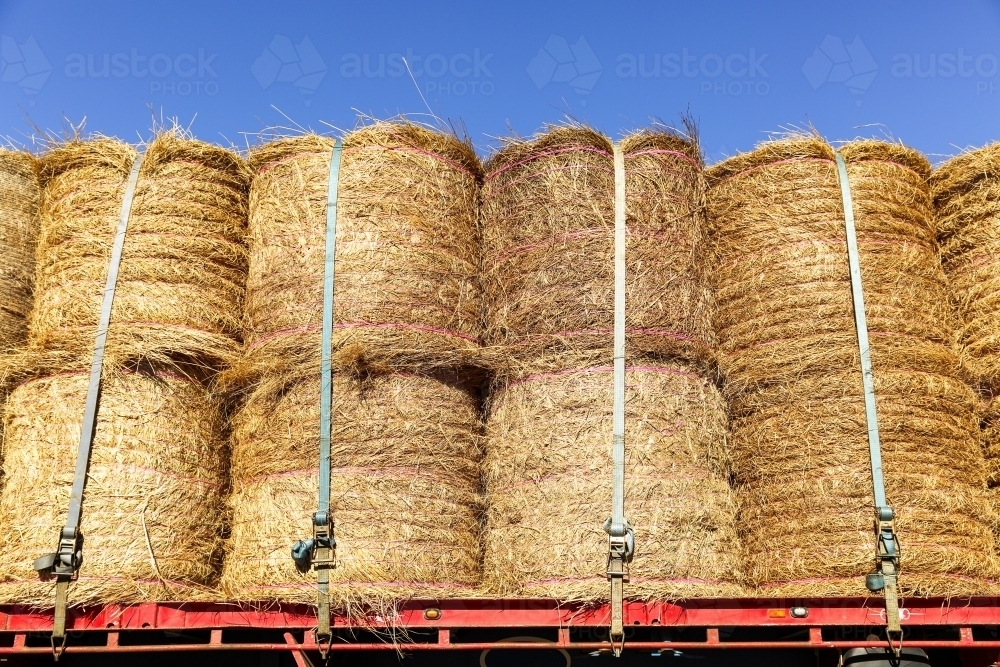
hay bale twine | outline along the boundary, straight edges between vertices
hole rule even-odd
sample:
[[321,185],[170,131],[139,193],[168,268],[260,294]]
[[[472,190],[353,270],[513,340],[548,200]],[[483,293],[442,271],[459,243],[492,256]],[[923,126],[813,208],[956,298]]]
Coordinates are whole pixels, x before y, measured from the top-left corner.
[[[222,486],[224,479],[225,448],[217,405],[203,387],[166,373],[145,368],[138,372],[106,373],[84,497],[81,530],[84,536],[84,559],[79,578],[69,589],[70,604],[125,603],[205,599],[221,556]],[[50,607],[54,599],[54,581],[41,582],[32,565],[34,559],[53,550],[68,507],[90,374],[71,372],[30,380],[13,390],[6,409],[5,481],[0,500],[0,602]]]
[[[339,178],[336,264],[334,349],[350,348],[369,362],[387,363],[396,368],[422,369],[471,363],[479,344],[478,237],[474,221],[481,169],[472,147],[453,136],[410,123],[380,122],[346,135]],[[333,138],[309,135],[271,142],[251,151],[250,163],[254,173],[250,207],[250,267],[246,300],[247,355],[242,364],[250,374],[262,368],[272,371],[274,359],[311,360],[319,353],[318,332],[321,325],[328,183]]]
[[[864,576],[874,566],[873,511],[863,392],[855,331],[840,187],[831,146],[811,136],[774,142],[710,168],[708,201],[714,244],[719,361],[734,417],[732,451],[746,577],[766,596],[865,595]],[[976,396],[962,381],[959,362],[950,345],[954,328],[936,248],[926,160],[910,149],[880,142],[860,141],[842,146],[852,187],[874,372],[888,499],[896,511],[903,558],[900,584],[904,594],[949,596],[990,593],[999,571],[991,529],[996,517],[986,495],[984,456],[977,445]]]
[[969,368],[976,382],[993,391],[1000,392],[1000,142],[954,158],[935,171],[930,182],[935,204],[942,265],[949,279],[952,301],[961,319],[959,337],[965,365]]
[[[480,453],[477,404],[470,393],[451,380],[400,374],[359,379],[337,374],[333,389],[331,503],[337,543],[336,566],[331,572],[331,604],[344,611],[381,610],[409,597],[440,598],[470,595],[480,576],[479,520],[481,501],[478,489]],[[294,540],[310,538],[318,494],[319,378],[295,380],[275,378],[258,385],[234,419],[232,465],[231,528],[221,586],[228,600],[316,603],[316,572],[300,572],[288,553]]]
[[[582,359],[594,351],[612,352],[613,334],[614,167],[611,140],[595,131],[576,126],[554,128],[530,141],[512,141],[487,162],[480,215],[483,238],[483,279],[487,344],[500,347],[501,356],[525,374],[537,371],[525,365],[539,359],[557,359],[561,368],[580,366],[570,358]],[[714,342],[704,270],[703,180],[700,154],[695,142],[667,132],[647,132],[633,134],[622,142],[625,159],[627,225],[627,335],[630,354],[656,354],[698,362],[708,361]]]
[[[483,467],[487,490],[488,514],[485,542],[484,589],[491,595],[506,597],[551,598],[592,602],[609,599],[610,589],[605,575],[608,544],[603,524],[611,512],[612,366],[596,366],[515,378],[494,392],[487,424],[486,455]],[[625,595],[634,599],[670,599],[742,595],[742,588],[735,583],[739,556],[730,490],[726,472],[726,409],[718,389],[695,370],[681,363],[627,367],[625,515],[635,528],[636,550]]]
[[26,337],[26,320],[31,308],[35,266],[35,252],[38,235],[38,209],[40,194],[36,172],[37,163],[32,155],[25,152],[0,149],[0,353],[23,345]]
[[[183,356],[208,366],[233,361],[239,353],[241,303],[245,279],[245,234],[247,203],[247,174],[241,158],[232,151],[167,132],[149,144],[139,177],[119,274],[107,350],[110,364],[135,357],[169,360]],[[137,151],[119,140],[74,141],[53,149],[41,158],[43,193],[35,306],[30,319],[30,344],[35,350],[64,352],[79,358],[90,359],[124,188]]]

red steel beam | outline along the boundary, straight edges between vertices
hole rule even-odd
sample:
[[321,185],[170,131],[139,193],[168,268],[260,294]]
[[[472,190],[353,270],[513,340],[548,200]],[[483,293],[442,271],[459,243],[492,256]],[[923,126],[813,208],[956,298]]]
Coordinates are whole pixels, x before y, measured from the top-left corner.
[[[879,598],[827,599],[728,599],[694,600],[681,603],[628,603],[624,615],[628,625],[687,627],[879,626],[885,624],[884,609]],[[411,601],[401,605],[396,619],[334,617],[335,627],[436,629],[441,628],[607,627],[611,615],[607,605],[590,606],[562,605],[550,600],[448,600],[440,601]],[[288,606],[257,610],[235,604],[205,603],[170,604],[146,603],[136,605],[70,609],[67,629],[76,631],[157,629],[162,630],[249,628],[307,629],[316,625],[315,611],[307,606]],[[940,599],[909,599],[901,602],[901,620],[907,626],[932,625],[961,626],[1000,625],[1000,598]],[[52,611],[0,605],[0,632],[43,632],[52,628]],[[808,616],[796,618],[790,614],[793,607],[805,607]],[[430,607],[441,612],[430,621],[423,612]]]

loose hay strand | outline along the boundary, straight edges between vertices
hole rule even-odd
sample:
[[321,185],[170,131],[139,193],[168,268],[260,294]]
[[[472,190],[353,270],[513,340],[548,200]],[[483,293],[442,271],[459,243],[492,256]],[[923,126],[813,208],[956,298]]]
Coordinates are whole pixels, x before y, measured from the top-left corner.
[[[745,577],[766,596],[865,595],[864,576],[874,565],[871,484],[856,333],[854,329],[842,205],[832,147],[817,137],[795,137],[767,144],[710,168],[708,200],[716,265],[714,273],[720,365],[734,418],[732,445]],[[984,460],[977,443],[976,398],[963,381],[959,361],[952,349],[955,327],[937,251],[929,185],[930,167],[917,152],[885,142],[859,141],[841,146],[852,188],[874,370],[888,499],[896,512],[902,555],[900,585],[904,595],[954,596],[993,593],[1000,568],[991,529],[997,517],[986,496]]]
[[[218,405],[205,389],[185,379],[146,367],[129,372],[106,372],[84,497],[81,531],[84,536],[84,559],[79,579],[70,586],[70,604],[126,603],[210,599],[221,552],[226,453]],[[32,560],[52,550],[65,519],[75,465],[89,374],[74,371],[30,380],[12,391],[6,411],[5,482],[0,498],[0,601],[47,608],[54,600],[54,580],[40,581]]]

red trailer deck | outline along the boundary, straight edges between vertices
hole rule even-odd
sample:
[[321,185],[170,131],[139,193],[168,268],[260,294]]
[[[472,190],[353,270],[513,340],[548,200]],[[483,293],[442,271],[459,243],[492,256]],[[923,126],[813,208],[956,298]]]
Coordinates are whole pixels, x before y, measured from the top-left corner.
[[[684,651],[714,649],[816,649],[843,650],[856,647],[886,647],[885,639],[872,640],[871,635],[884,636],[885,612],[882,598],[820,599],[715,599],[668,603],[627,603],[624,611],[627,628],[625,651]],[[401,606],[395,619],[373,617],[360,620],[334,617],[332,652],[372,650],[429,651],[531,649],[605,651],[611,648],[607,634],[611,608],[562,605],[550,600],[451,600],[447,601],[411,601]],[[238,651],[290,651],[298,665],[310,665],[307,653],[319,651],[312,630],[316,625],[315,609],[303,605],[254,609],[234,604],[147,604],[70,609],[67,626],[66,654],[143,652]],[[905,646],[932,649],[960,649],[964,666],[981,667],[1000,663],[1000,598],[942,599],[904,599],[901,611]],[[51,653],[52,611],[0,605],[0,656]]]

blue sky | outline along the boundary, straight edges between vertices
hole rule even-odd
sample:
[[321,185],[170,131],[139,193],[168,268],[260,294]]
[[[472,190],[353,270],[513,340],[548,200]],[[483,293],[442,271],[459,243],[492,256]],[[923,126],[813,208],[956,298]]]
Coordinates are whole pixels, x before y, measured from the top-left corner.
[[268,127],[352,128],[359,112],[381,118],[403,113],[427,120],[429,112],[466,130],[483,154],[509,133],[531,134],[545,124],[573,117],[615,136],[658,119],[672,125],[686,109],[699,121],[703,148],[710,162],[752,147],[771,133],[811,124],[832,141],[862,136],[891,136],[919,149],[936,161],[963,148],[1000,140],[1000,1],[680,2],[438,2],[268,3],[176,0],[170,3],[0,0],[3,70],[0,83],[0,134],[23,143],[38,130],[56,130],[86,118],[86,129],[134,141],[149,134],[154,118],[176,119],[201,139],[244,146]]

